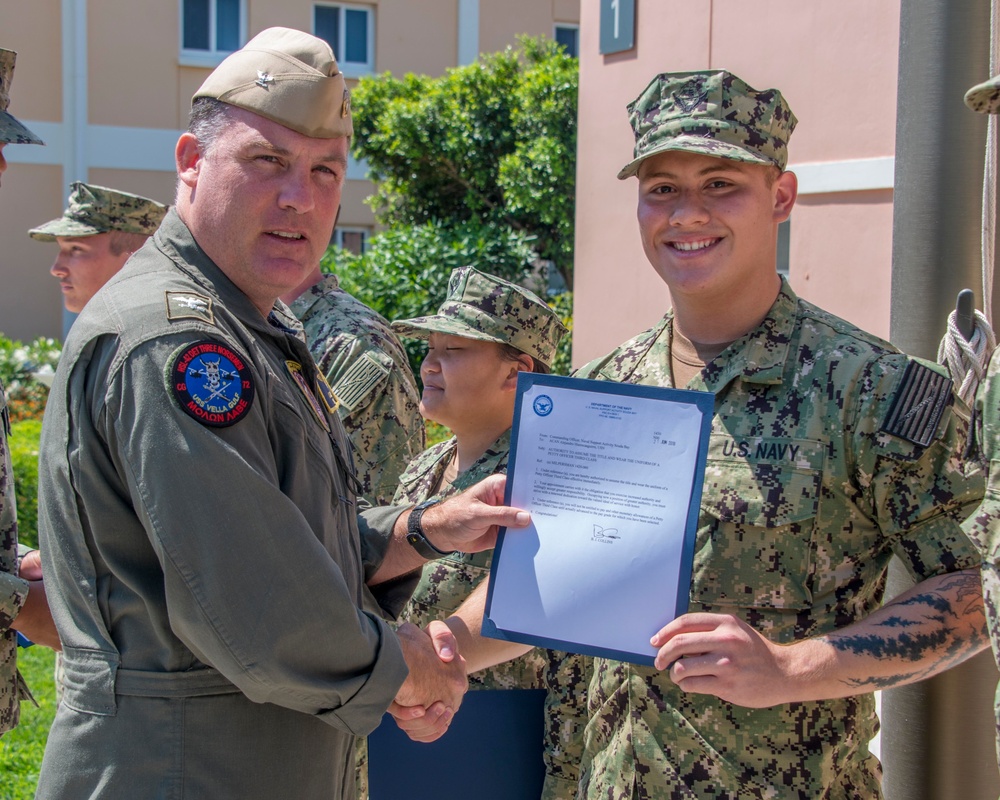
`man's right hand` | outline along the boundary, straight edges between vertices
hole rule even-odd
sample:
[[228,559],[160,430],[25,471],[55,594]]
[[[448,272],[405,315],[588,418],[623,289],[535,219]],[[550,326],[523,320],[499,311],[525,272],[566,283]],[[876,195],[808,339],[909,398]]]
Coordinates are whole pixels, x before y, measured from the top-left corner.
[[411,623],[405,623],[396,631],[410,672],[389,710],[402,730],[414,741],[428,742],[436,740],[446,732],[468,686],[464,659],[458,653],[457,643],[444,625],[437,632],[435,641],[426,633]]

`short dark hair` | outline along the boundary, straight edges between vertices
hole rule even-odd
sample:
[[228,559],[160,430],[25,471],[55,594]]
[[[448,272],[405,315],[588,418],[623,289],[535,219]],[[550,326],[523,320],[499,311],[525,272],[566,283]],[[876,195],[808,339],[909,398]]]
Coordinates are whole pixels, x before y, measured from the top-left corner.
[[136,251],[141,248],[148,238],[147,234],[127,232],[123,231],[113,230],[109,232],[109,249],[112,254],[117,256],[126,253],[131,253]]
[[201,145],[203,153],[208,153],[213,147],[218,137],[230,121],[230,106],[225,103],[214,98],[200,97],[193,102],[189,117],[187,131],[196,137]]
[[531,356],[507,343],[499,343],[500,349],[500,355],[504,360],[513,361],[519,361],[521,356],[526,355],[532,359],[533,367],[531,372],[542,374],[549,374],[550,370],[548,366],[542,363],[538,358]]

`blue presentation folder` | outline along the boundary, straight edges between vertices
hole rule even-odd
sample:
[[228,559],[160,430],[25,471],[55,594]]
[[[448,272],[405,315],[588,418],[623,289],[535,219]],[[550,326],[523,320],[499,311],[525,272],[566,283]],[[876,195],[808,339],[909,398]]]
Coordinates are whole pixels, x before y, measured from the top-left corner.
[[371,800],[440,800],[445,797],[473,798],[477,800],[539,800],[545,776],[542,755],[544,724],[543,710],[546,691],[540,690],[471,690],[465,695],[461,706],[447,733],[436,741],[428,744],[410,741],[387,713],[378,729],[369,736],[369,794]]

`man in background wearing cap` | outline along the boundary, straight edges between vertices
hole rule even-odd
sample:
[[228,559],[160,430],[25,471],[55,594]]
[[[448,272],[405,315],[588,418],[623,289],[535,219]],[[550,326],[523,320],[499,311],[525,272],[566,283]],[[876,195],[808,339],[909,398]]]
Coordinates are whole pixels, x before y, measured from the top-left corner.
[[[983,460],[989,467],[987,490],[980,506],[965,524],[966,531],[982,552],[981,575],[983,595],[987,623],[995,659],[1000,666],[1000,493],[998,489],[1000,453],[1000,347],[991,356],[984,381],[978,389],[976,400],[977,419],[982,426],[977,435]],[[974,111],[986,114],[1000,114],[1000,74],[983,83],[973,87],[966,93],[965,102]],[[1000,765],[1000,686],[998,686],[995,705],[997,736],[997,758]]]
[[411,707],[411,736],[429,740],[444,732],[466,686],[461,658],[443,678],[429,638],[413,625],[394,631],[385,618],[400,610],[425,560],[414,546],[473,551],[493,546],[496,525],[524,526],[528,514],[500,506],[503,480],[489,481],[420,514],[392,507],[358,514],[347,440],[335,412],[335,399],[301,339],[301,328],[277,297],[302,283],[330,241],[346,168],[351,123],[347,90],[329,46],[311,35],[281,28],[264,31],[218,66],[194,97],[189,129],[177,143],[178,200],[153,237],[84,309],[67,338],[42,430],[39,522],[45,571],[53,583],[53,612],[65,644],[66,689],[48,740],[37,792],[39,798],[121,797],[350,798],[354,796],[353,739],[374,729],[394,698]]
[[155,231],[166,212],[166,207],[148,198],[82,182],[73,182],[67,206],[62,216],[29,231],[29,235],[35,240],[59,243],[59,253],[50,271],[59,280],[66,310],[77,314],[105,283],[120,270],[131,254],[140,248]]
[[[19,700],[32,698],[16,665],[17,634],[19,630],[32,641],[58,648],[58,641],[47,605],[45,587],[37,561],[32,567],[25,561],[19,573],[19,555],[25,555],[18,549],[15,489],[7,437],[10,431],[10,419],[3,385],[0,381],[0,735],[16,726],[19,720]],[[8,111],[16,52],[0,48],[0,177],[8,167],[2,151],[9,144],[44,144]]]
[[318,263],[302,285],[281,297],[302,324],[311,353],[339,400],[338,413],[352,444],[355,465],[364,497],[374,505],[389,505],[399,482],[399,477],[411,459],[423,451],[425,440],[424,424],[418,408],[419,395],[405,350],[383,317],[341,288],[336,274],[323,275]]
[[[939,368],[908,358],[886,343],[800,299],[776,272],[777,227],[791,212],[798,190],[795,175],[784,170],[794,117],[778,90],[756,91],[728,72],[660,74],[628,108],[636,139],[634,158],[618,177],[638,176],[638,219],[645,254],[670,291],[673,307],[659,324],[579,370],[581,377],[713,392],[715,409],[695,550],[689,612],[655,633],[656,669],[596,658],[580,790],[583,798],[649,798],[880,797],[880,764],[867,748],[877,729],[872,691],[928,678],[986,647],[977,555],[960,524],[982,495],[982,476],[961,458],[968,427]],[[919,583],[881,609],[888,560],[896,553]],[[481,649],[458,637],[470,668],[482,665]],[[472,617],[464,607],[450,623],[459,633]]]

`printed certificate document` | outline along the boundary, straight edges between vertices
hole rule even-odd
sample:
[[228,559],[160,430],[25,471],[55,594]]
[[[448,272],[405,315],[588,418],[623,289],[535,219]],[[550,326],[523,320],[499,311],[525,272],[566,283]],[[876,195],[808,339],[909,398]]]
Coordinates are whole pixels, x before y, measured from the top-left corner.
[[714,400],[710,393],[523,373],[519,377],[506,492],[508,504],[529,510],[533,520],[529,529],[501,531],[494,554],[482,632],[487,636],[568,651],[651,665],[656,652],[648,640],[662,626],[687,610],[694,545]]

